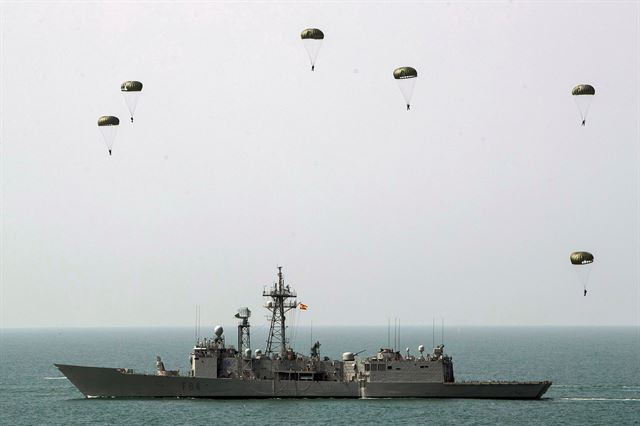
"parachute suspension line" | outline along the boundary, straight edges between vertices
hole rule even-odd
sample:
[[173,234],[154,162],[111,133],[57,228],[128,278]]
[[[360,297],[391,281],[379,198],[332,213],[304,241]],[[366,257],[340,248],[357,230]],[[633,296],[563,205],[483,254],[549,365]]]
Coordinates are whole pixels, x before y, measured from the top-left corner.
[[[583,96],[581,97],[575,96],[574,99],[580,113],[581,119],[581,126],[585,126],[586,120],[590,107],[591,103],[591,99],[587,98],[587,97],[588,96]],[[583,101],[578,98],[582,98],[582,97],[586,98],[584,101]]]
[[585,126],[587,116],[588,116],[589,111],[591,104],[591,100],[590,98],[588,102],[586,102],[586,103],[584,115],[582,123],[582,126]]

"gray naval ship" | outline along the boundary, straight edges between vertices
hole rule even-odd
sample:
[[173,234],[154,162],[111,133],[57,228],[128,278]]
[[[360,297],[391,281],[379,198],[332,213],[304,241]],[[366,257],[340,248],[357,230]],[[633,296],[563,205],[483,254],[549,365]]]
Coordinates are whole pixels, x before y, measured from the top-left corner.
[[155,397],[217,398],[475,398],[498,399],[540,399],[550,386],[551,381],[509,382],[482,381],[476,382],[454,382],[452,357],[444,353],[444,345],[435,346],[432,353],[425,354],[422,344],[417,348],[420,355],[416,356],[382,347],[374,356],[361,358],[352,352],[344,352],[339,361],[320,356],[320,342],[315,342],[308,356],[297,353],[289,346],[286,336],[286,312],[299,307],[296,292],[286,284],[279,266],[278,281],[262,292],[267,301],[265,306],[270,312],[270,328],[264,354],[260,349],[252,351],[250,343],[250,309],[241,307],[235,316],[238,320],[237,348],[226,344],[223,328],[217,325],[211,338],[198,339],[190,355],[190,369],[185,376],[174,370],[166,370],[160,357],[156,357],[156,374],[140,374],[128,368],[108,368],[54,364],[86,397],[134,398]]

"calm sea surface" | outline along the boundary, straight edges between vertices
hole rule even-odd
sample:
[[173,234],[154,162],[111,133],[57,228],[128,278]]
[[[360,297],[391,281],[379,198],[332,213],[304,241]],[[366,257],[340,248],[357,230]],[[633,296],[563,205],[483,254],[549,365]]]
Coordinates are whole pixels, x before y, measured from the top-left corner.
[[[456,380],[552,380],[553,384],[543,400],[531,401],[386,399],[378,400],[212,400],[168,399],[113,400],[86,399],[52,366],[54,362],[97,366],[128,367],[153,373],[156,355],[161,355],[167,368],[187,370],[189,352],[194,342],[194,331],[187,328],[54,329],[0,330],[0,425],[37,424],[232,424],[236,425],[275,424],[573,424],[623,425],[640,423],[640,329],[633,327],[622,328],[512,327],[447,327],[444,334],[445,351],[453,356]],[[366,350],[365,354],[373,354],[379,347],[387,345],[387,327],[315,327],[312,338],[320,340],[322,356],[339,357],[342,352]],[[432,329],[402,327],[401,347],[410,347],[413,354],[419,344],[432,345]],[[308,329],[299,329],[294,344],[298,351],[307,353],[311,341]],[[252,329],[252,347],[264,349],[265,327]],[[229,324],[226,335],[228,344],[236,342],[235,327]]]

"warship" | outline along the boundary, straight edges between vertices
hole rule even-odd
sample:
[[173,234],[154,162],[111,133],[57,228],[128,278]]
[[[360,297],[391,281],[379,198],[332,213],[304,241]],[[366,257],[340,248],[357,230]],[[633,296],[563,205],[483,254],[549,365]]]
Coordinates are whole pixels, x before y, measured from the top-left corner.
[[157,397],[206,398],[471,398],[498,399],[540,399],[551,385],[551,381],[498,381],[455,382],[452,358],[444,353],[444,345],[437,345],[430,354],[425,354],[423,344],[418,347],[419,355],[415,356],[389,348],[382,348],[373,356],[359,358],[358,353],[344,352],[338,361],[320,355],[320,342],[313,344],[309,355],[298,354],[291,348],[286,336],[286,313],[293,309],[306,308],[305,304],[298,304],[296,291],[284,282],[282,267],[278,267],[278,282],[263,291],[266,302],[265,306],[270,312],[270,327],[264,352],[260,349],[252,350],[250,342],[250,310],[246,307],[238,309],[237,347],[226,344],[223,327],[215,326],[212,338],[198,338],[189,358],[190,370],[183,376],[176,370],[166,370],[161,358],[157,356],[155,374],[138,373],[129,368],[110,368],[54,364],[86,398],[142,398]]

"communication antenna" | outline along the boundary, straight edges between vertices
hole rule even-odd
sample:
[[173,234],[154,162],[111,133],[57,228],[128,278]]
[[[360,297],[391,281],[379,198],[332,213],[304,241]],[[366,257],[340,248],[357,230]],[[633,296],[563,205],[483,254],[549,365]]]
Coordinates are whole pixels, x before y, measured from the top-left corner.
[[388,339],[387,348],[390,348],[390,318],[388,318]]
[[435,348],[435,316],[433,316],[432,319],[432,347]]
[[444,318],[441,318],[442,325],[441,326],[441,343],[444,347]]
[[402,350],[401,349],[401,344],[400,335],[401,337],[400,330],[400,318],[398,318],[398,343],[397,348],[398,346],[398,351]]
[[394,318],[394,342],[393,349],[394,353],[396,351],[397,339],[397,318]]
[[195,335],[196,341],[198,341],[200,336],[200,306],[196,304],[195,307]]

